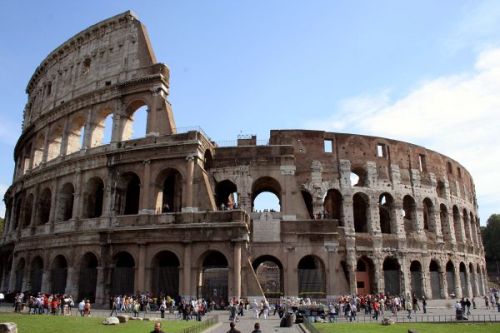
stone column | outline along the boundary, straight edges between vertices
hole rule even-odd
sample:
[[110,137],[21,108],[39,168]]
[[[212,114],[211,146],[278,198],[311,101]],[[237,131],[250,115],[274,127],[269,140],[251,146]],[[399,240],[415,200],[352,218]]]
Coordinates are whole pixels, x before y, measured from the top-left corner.
[[469,297],[469,298],[473,296],[472,284],[471,279],[471,274],[468,268],[466,266],[465,278],[466,276],[466,289],[467,297]]
[[151,160],[146,160],[142,162],[144,166],[143,177],[143,182],[141,185],[141,203],[139,213],[142,214],[154,214],[155,210],[154,204],[154,200],[150,200],[151,191],[155,188],[151,184]]
[[95,303],[98,304],[105,305],[106,302],[104,292],[104,286],[105,282],[104,269],[103,267],[97,267],[96,290],[96,296]]
[[[431,299],[432,297],[432,293],[430,277],[430,272],[426,269],[422,268],[422,275],[421,273],[422,280],[423,294],[427,300]],[[429,265],[425,266],[428,267],[429,267]]]
[[446,299],[449,297],[448,292],[447,277],[446,270],[444,270],[440,268],[439,274],[440,280],[441,294],[441,298]]
[[236,241],[233,245],[233,296],[238,300],[241,296],[241,243]]
[[456,298],[461,298],[463,297],[463,293],[462,289],[460,276],[459,265],[454,265],[454,272],[455,288],[455,292]]
[[135,288],[136,291],[143,292],[146,290],[144,289],[145,283],[145,269],[146,245],[144,244],[138,244],[139,252],[137,274],[137,276]]
[[46,130],[45,133],[43,151],[42,160],[40,164],[47,162],[48,152],[48,141],[49,137],[50,129],[51,126],[49,125]]
[[191,298],[193,294],[191,291],[191,256],[192,248],[191,243],[186,243],[184,247],[183,260],[183,297],[187,299]]
[[184,190],[183,192],[184,196],[184,203],[182,209],[183,212],[192,212],[197,210],[193,205],[193,190],[194,168],[196,156],[193,154],[186,157],[187,162],[186,175]]
[[375,293],[380,293],[384,292],[385,294],[385,284],[384,277],[383,264],[382,260],[376,259],[373,260],[374,265]]
[[[16,260],[13,259],[12,262],[10,271],[10,275],[8,278],[8,284],[7,289],[13,291],[15,288],[15,268]],[[27,262],[25,267],[28,268],[28,264]]]
[[72,267],[68,267],[67,270],[67,276],[65,294],[70,295],[72,295],[75,300],[78,296],[79,288],[78,283],[79,269]]
[[406,255],[401,255],[400,259],[401,281],[401,292],[406,296],[410,295],[411,285],[411,279],[410,274],[411,274],[410,270],[408,266]]
[[59,156],[63,156],[67,155],[68,142],[69,132],[69,128],[70,124],[69,120],[69,116],[67,116],[64,122],[64,126],[61,141],[61,143]]
[[368,207],[367,218],[367,230],[370,234],[375,235],[379,235],[379,237],[381,233],[380,224],[379,208],[378,199],[374,197],[370,197],[370,202]]
[[287,256],[286,258],[287,264],[284,268],[285,280],[284,278],[285,288],[285,296],[292,297],[298,297],[299,292],[298,279],[298,274],[295,257],[295,246],[288,246],[286,249]]
[[356,254],[355,241],[355,237],[351,236],[346,236],[346,252],[347,250],[346,259],[346,263],[349,274],[349,291],[351,295],[357,294],[357,280],[356,275],[357,265]]
[[94,108],[87,110],[87,115],[84,127],[84,134],[83,145],[82,149],[85,150],[92,147],[92,128],[98,126],[98,124],[93,124],[94,120],[92,116]]
[[82,215],[82,209],[84,201],[83,195],[82,194],[83,190],[82,185],[82,173],[80,169],[79,169],[75,171],[75,176],[76,176],[74,193],[73,210],[73,219],[80,219]]

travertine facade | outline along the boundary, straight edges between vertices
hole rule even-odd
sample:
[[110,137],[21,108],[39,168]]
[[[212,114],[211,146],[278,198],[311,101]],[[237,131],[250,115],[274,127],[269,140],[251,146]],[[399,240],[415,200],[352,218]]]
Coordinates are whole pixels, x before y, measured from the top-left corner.
[[[156,61],[145,29],[132,13],[126,12],[99,23],[81,32],[53,51],[36,70],[27,87],[28,101],[24,113],[23,132],[15,148],[16,169],[13,183],[6,194],[6,225],[1,245],[1,289],[69,293],[104,303],[113,294],[149,291],[177,296],[201,296],[221,301],[233,296],[305,296],[324,298],[347,293],[415,293],[432,298],[484,294],[486,273],[473,182],[469,173],[457,162],[443,155],[412,144],[377,137],[303,130],[272,130],[268,145],[257,145],[255,137],[239,139],[235,147],[220,147],[199,130],[177,133],[169,101],[169,69]],[[261,192],[271,192],[279,198],[280,211],[254,212],[252,203]],[[146,137],[130,140],[135,111],[147,105]],[[103,141],[107,130],[111,133],[110,143]]]

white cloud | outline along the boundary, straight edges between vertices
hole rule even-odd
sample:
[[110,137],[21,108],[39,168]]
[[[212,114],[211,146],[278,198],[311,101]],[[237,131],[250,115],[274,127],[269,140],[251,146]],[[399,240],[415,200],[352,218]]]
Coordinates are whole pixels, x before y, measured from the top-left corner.
[[439,77],[422,83],[400,99],[391,100],[388,90],[369,96],[365,95],[351,98],[339,103],[339,112],[326,119],[318,119],[309,123],[307,127],[336,131],[342,131],[383,136],[419,144],[438,151],[459,161],[470,171],[475,181],[483,224],[488,216],[500,207],[499,173],[497,168],[500,164],[500,49],[490,49],[479,54],[474,67],[469,73]]

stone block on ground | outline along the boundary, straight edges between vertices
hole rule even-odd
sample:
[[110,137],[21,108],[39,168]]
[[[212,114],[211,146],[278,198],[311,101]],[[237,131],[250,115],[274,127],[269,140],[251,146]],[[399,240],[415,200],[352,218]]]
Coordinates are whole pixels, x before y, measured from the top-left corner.
[[118,315],[117,318],[118,318],[120,323],[126,323],[130,318],[130,316],[126,315]]
[[381,321],[382,325],[387,326],[395,324],[395,321],[393,319],[389,318],[383,318],[382,323]]
[[143,318],[141,317],[130,317],[129,320],[134,320],[143,321]]
[[4,323],[0,323],[0,333],[17,333],[17,324],[12,322],[8,322]]
[[120,323],[119,319],[116,317],[109,317],[105,319],[102,323],[105,325],[119,325]]

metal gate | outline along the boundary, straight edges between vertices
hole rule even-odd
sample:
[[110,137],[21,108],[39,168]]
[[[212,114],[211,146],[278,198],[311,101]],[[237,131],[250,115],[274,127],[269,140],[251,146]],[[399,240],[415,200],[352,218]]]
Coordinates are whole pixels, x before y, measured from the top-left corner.
[[32,269],[30,281],[31,283],[31,292],[33,293],[37,293],[41,291],[42,280],[43,274],[43,270],[41,269],[34,269],[33,271]]
[[385,294],[390,295],[399,295],[400,293],[400,274],[399,270],[385,270],[384,273],[385,290]]
[[112,275],[111,288],[112,296],[121,295],[134,295],[135,267],[114,267]]
[[15,282],[15,291],[24,291],[22,290],[23,286],[23,283],[24,269],[20,269],[16,271]]
[[[228,268],[205,268],[203,271],[202,276],[201,297],[208,301],[213,301],[219,306],[223,305],[227,305],[228,297]],[[197,292],[200,294],[200,291]]]
[[416,298],[420,298],[423,296],[422,279],[422,272],[420,271],[412,271],[411,274],[411,285],[413,293],[418,297]]
[[325,286],[325,279],[323,270],[320,267],[315,269],[298,269],[299,289],[299,297],[322,298],[326,297]]
[[430,272],[431,288],[432,294],[432,298],[435,299],[441,298],[441,290],[440,279],[440,275],[438,271],[432,271]]
[[152,270],[153,275],[152,288],[154,294],[159,295],[169,296],[175,299],[179,294],[179,271],[178,267],[157,267]]
[[97,268],[81,268],[79,276],[79,286],[78,288],[79,292],[78,296],[78,300],[85,299],[89,299],[93,304],[95,301],[95,297],[97,278]]
[[56,268],[51,270],[51,292],[55,294],[65,294],[67,275],[67,268]]

